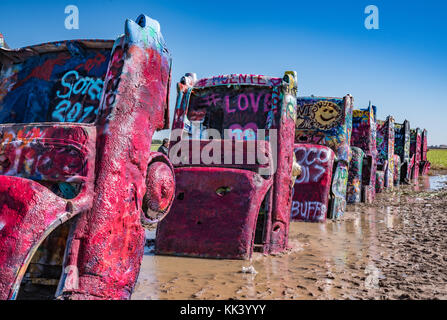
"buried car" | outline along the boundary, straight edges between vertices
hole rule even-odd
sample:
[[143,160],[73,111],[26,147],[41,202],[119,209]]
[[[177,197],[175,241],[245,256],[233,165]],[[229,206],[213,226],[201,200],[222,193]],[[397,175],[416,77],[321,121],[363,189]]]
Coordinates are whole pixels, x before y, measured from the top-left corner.
[[370,105],[368,108],[356,110],[353,111],[353,120],[351,140],[351,146],[359,148],[364,154],[363,161],[361,159],[357,160],[358,164],[362,161],[362,170],[352,170],[355,168],[350,166],[350,170],[348,182],[348,195],[350,194],[349,190],[355,188],[352,192],[355,196],[352,198],[347,198],[348,202],[358,202],[358,196],[356,192],[353,192],[358,189],[354,186],[356,182],[355,179],[359,179],[359,175],[361,174],[361,202],[372,203],[375,198],[376,172],[377,166],[376,126],[374,111]]
[[376,135],[378,155],[377,165],[376,186],[376,192],[380,192],[384,190],[382,189],[388,188],[392,189],[394,185],[394,139],[395,135],[394,128],[394,118],[389,115],[385,121],[377,120],[377,128]]
[[400,167],[399,165],[400,172],[399,183],[397,183],[397,177],[395,184],[405,183],[406,184],[410,183],[411,175],[411,165],[412,161],[410,155],[410,125],[409,121],[405,120],[402,124],[396,123],[394,124],[395,132],[395,140],[394,153],[399,156],[400,160]]
[[291,216],[293,220],[316,222],[322,222],[327,218],[336,219],[343,215],[346,207],[346,195],[349,165],[351,152],[350,143],[352,124],[353,98],[349,94],[343,98],[315,97],[298,97],[297,102],[297,113],[294,148],[297,161],[302,170],[301,175],[295,180]]
[[420,174],[423,175],[427,175],[430,169],[431,164],[428,160],[427,157],[428,145],[427,136],[428,132],[425,128],[422,132],[421,137],[421,148],[420,155],[421,153],[420,170]]
[[254,250],[266,253],[278,252],[287,248],[293,178],[293,142],[296,108],[297,77],[295,72],[286,72],[282,79],[258,75],[234,74],[196,80],[195,74],[186,74],[178,84],[178,96],[172,128],[169,156],[175,168],[176,186],[176,196],[169,215],[157,225],[155,254],[234,259],[249,259]]
[[347,203],[358,203],[362,201],[362,185],[363,163],[365,159],[365,154],[362,149],[351,145],[352,156],[350,162],[348,174],[347,193]]
[[420,128],[415,128],[417,129],[411,129],[410,132],[410,157],[412,158],[411,167],[411,179],[416,185],[419,177],[421,160],[422,142],[422,132]]
[[158,222],[169,209],[174,193],[173,169],[166,157],[149,151],[154,131],[169,126],[168,92],[170,79],[171,59],[163,41],[158,22],[140,14],[136,21],[125,20],[125,33],[115,41],[101,40],[74,40],[48,43],[12,50],[0,49],[0,223],[0,299],[30,298],[33,291],[46,292],[45,298],[74,299],[129,299],[136,282],[144,250],[144,230],[141,223]]
[[393,156],[394,167],[393,176],[393,184],[394,186],[398,186],[400,185],[401,175],[401,161],[399,156],[395,154]]

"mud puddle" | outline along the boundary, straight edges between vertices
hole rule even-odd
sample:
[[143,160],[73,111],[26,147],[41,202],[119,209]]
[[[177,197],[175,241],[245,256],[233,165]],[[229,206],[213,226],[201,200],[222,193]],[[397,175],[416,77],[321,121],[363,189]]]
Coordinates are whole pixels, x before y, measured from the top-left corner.
[[[290,251],[271,257],[256,252],[250,261],[203,259],[154,255],[151,247],[146,248],[140,275],[132,299],[402,299],[447,298],[447,246],[444,237],[447,231],[447,192],[443,189],[447,176],[434,176],[421,179],[418,186],[404,186],[379,195],[373,205],[362,204],[348,206],[348,211],[340,221],[329,221],[320,224],[296,222],[290,224],[289,245]],[[155,231],[148,231],[147,237],[155,237]]]
[[435,176],[424,176],[420,179],[423,181],[423,190],[437,191],[445,187],[447,183],[447,175],[437,175]]

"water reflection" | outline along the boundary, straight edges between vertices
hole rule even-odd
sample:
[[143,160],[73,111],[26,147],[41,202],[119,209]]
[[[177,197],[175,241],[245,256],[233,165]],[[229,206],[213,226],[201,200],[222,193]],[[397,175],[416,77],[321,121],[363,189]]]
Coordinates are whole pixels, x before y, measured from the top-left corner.
[[[356,291],[374,293],[378,288],[379,281],[383,276],[376,263],[392,253],[392,246],[389,251],[384,250],[384,244],[378,240],[378,235],[389,229],[397,228],[406,223],[401,219],[399,204],[402,196],[398,191],[378,196],[381,197],[393,197],[392,206],[373,206],[357,205],[349,206],[342,221],[330,221],[319,223],[291,222],[289,236],[290,249],[287,253],[270,256],[255,253],[250,261],[204,259],[164,256],[154,256],[153,250],[147,249],[144,257],[140,274],[132,299],[330,299],[357,298]],[[426,190],[434,190],[447,181],[447,176],[421,178],[421,187]],[[241,268],[253,266],[257,274],[243,273]],[[155,232],[149,232],[146,236],[155,238]]]
[[435,190],[439,190],[444,187],[447,182],[447,175],[441,175],[439,176],[424,176],[424,179],[428,178],[429,182],[428,185],[430,190],[434,191]]

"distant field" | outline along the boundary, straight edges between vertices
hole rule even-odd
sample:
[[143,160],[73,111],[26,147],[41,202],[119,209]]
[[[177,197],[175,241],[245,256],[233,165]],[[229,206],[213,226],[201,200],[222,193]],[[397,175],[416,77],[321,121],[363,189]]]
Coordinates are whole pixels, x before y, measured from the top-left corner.
[[431,168],[434,169],[447,169],[447,149],[433,149],[428,151],[427,156],[428,160],[431,164]]
[[152,144],[151,147],[151,151],[157,151],[157,150],[160,146],[162,144]]

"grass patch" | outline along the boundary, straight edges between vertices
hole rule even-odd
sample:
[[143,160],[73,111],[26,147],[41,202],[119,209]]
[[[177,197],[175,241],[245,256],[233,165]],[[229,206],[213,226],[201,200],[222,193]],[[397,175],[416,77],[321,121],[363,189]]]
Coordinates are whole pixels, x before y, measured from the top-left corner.
[[447,168],[447,149],[433,149],[428,151],[427,156],[428,160],[431,164],[431,169],[440,170],[446,170]]
[[161,145],[162,144],[152,144],[151,147],[151,151],[157,151],[158,149]]

